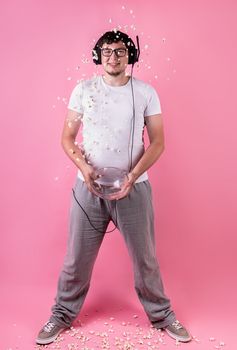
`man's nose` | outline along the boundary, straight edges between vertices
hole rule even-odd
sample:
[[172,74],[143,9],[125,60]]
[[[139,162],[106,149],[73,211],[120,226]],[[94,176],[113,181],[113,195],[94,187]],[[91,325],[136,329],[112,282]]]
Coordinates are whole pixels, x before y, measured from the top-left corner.
[[119,60],[119,56],[118,58],[115,51],[112,51],[112,53],[110,57],[109,56],[110,61],[112,59],[113,60],[117,60],[115,61]]

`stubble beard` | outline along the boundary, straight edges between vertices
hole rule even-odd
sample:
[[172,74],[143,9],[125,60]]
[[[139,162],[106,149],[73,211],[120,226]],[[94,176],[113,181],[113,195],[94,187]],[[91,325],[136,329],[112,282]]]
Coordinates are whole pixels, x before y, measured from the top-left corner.
[[122,75],[125,71],[125,70],[111,71],[109,69],[105,71],[107,72],[107,74],[111,76],[117,76]]
[[109,74],[111,76],[119,76],[122,72],[121,71],[117,72],[108,72],[107,70],[107,74]]

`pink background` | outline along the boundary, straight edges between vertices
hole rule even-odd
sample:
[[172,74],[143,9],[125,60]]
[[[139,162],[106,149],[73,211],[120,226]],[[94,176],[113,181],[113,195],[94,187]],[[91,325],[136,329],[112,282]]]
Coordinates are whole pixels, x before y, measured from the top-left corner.
[[[149,172],[153,188],[156,217],[157,251],[166,290],[177,316],[200,340],[203,346],[194,341],[187,348],[211,349],[223,340],[227,349],[235,349],[234,328],[236,321],[236,262],[237,173],[236,154],[237,145],[236,96],[236,17],[237,3],[231,0],[221,1],[164,1],[80,1],[3,1],[0,8],[1,64],[1,259],[1,328],[0,349],[33,349],[35,336],[49,316],[66,247],[69,208],[72,188],[77,170],[64,153],[60,145],[60,138],[68,98],[78,79],[89,77],[97,71],[91,60],[91,53],[94,43],[102,33],[119,25],[134,38],[139,34],[141,49],[140,64],[134,68],[134,75],[156,87],[160,97],[165,126],[166,150],[158,162]],[[125,321],[135,313],[140,317],[140,323],[148,327],[147,319],[133,289],[132,267],[121,234],[117,231],[106,236],[96,263],[90,290],[81,314],[82,319],[87,311],[90,318],[86,325],[91,325],[94,309],[99,309],[102,315],[101,328],[105,319],[113,314],[116,319]],[[175,342],[167,338],[171,349]],[[211,336],[216,338],[215,342],[208,341]]]

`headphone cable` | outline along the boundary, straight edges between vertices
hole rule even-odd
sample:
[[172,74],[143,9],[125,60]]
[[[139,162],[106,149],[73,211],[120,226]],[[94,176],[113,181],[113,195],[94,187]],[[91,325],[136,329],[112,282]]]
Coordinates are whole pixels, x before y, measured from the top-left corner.
[[106,231],[105,232],[100,230],[94,226],[85,210],[81,205],[77,199],[75,193],[75,191],[72,187],[72,190],[74,198],[86,216],[90,224],[97,232],[104,233],[110,233],[114,231],[117,227],[117,216],[116,201],[115,204],[115,211],[116,215],[115,220],[116,223],[114,223],[115,227],[112,230]]

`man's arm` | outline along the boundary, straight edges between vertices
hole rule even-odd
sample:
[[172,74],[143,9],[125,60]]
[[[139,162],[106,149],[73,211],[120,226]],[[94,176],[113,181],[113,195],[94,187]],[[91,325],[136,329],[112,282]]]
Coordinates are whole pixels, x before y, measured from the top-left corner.
[[68,156],[73,162],[81,171],[83,175],[88,188],[93,193],[92,184],[93,181],[96,177],[93,168],[87,163],[80,149],[75,142],[81,123],[82,114],[79,113],[69,109],[65,119],[61,139],[61,143],[63,148],[65,152]]
[[116,197],[116,194],[113,199],[119,199],[123,198],[128,195],[131,190],[133,185],[138,177],[151,167],[158,159],[164,150],[164,138],[163,121],[160,113],[159,114],[146,117],[146,125],[150,144],[139,161],[128,175],[128,179],[124,184],[121,190]]
[[160,115],[155,115],[146,117],[146,126],[150,143],[144,154],[136,165],[131,172],[134,179],[134,181],[154,164],[158,159],[164,150],[164,137],[163,122],[162,118],[160,113]]

